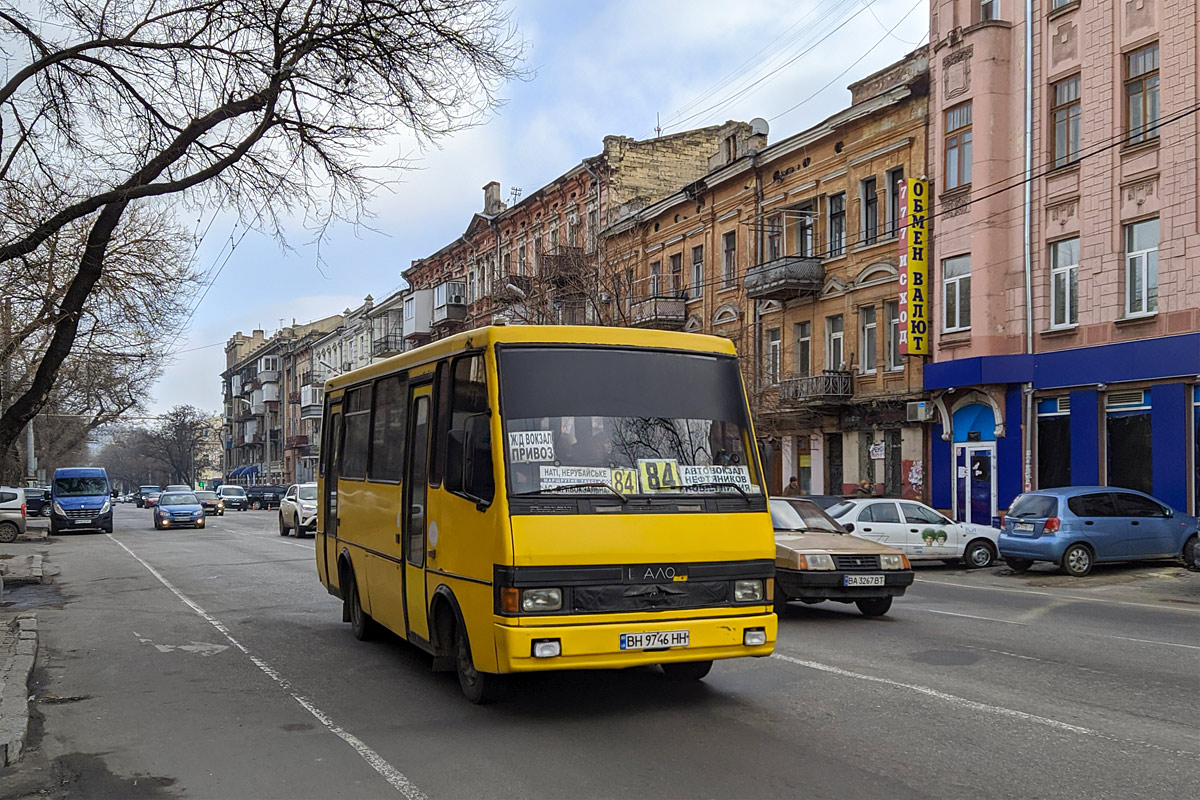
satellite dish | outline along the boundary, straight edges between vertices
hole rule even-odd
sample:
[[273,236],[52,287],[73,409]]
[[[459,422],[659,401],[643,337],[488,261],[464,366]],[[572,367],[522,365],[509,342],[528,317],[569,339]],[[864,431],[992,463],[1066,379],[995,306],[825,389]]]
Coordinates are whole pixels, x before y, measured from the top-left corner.
[[751,119],[750,124],[753,134],[766,136],[769,132],[769,125],[766,119],[759,117]]

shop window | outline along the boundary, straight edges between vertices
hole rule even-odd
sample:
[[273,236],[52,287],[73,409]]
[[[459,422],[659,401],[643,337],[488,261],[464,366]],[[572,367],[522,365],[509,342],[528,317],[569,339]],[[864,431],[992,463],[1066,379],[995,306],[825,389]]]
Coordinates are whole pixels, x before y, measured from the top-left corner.
[[1037,422],[1037,463],[1039,488],[1051,488],[1071,485],[1070,422],[1069,414],[1039,415]]
[[1151,493],[1153,488],[1152,461],[1152,423],[1149,409],[1109,412],[1107,416],[1107,485]]

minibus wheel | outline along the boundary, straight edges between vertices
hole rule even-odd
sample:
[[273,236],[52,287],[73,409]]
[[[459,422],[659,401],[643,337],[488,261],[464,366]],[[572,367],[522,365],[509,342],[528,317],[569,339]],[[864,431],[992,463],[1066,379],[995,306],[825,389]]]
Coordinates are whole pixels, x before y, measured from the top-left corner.
[[667,678],[673,681],[686,682],[698,681],[704,678],[709,672],[713,664],[712,660],[684,662],[671,662],[660,664]]
[[356,581],[351,571],[348,598],[350,606],[350,619],[353,635],[360,640],[368,640],[373,636],[375,623],[362,607]]
[[467,634],[463,624],[455,624],[455,664],[461,690],[466,698],[474,704],[489,704],[501,698],[505,685],[504,676],[478,671],[474,666]]

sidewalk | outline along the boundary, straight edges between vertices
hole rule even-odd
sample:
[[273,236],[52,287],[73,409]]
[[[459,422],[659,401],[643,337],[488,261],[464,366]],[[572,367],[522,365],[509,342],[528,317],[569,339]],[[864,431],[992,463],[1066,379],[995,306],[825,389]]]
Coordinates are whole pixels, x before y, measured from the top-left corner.
[[[28,681],[36,660],[38,648],[38,622],[35,614],[27,612],[12,614],[7,612],[4,605],[5,595],[15,585],[44,582],[44,567],[42,554],[22,554],[22,539],[0,549],[0,770],[19,760],[25,743],[29,720]],[[36,531],[32,541],[42,541],[37,536]]]

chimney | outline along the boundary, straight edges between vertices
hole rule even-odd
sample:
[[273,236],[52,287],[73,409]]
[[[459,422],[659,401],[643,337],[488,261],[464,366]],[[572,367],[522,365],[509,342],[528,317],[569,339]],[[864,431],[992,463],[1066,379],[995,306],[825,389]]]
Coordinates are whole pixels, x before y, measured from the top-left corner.
[[498,213],[504,209],[500,199],[500,184],[496,181],[491,181],[483,187],[484,195],[484,204],[483,213],[490,216]]

